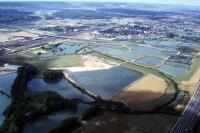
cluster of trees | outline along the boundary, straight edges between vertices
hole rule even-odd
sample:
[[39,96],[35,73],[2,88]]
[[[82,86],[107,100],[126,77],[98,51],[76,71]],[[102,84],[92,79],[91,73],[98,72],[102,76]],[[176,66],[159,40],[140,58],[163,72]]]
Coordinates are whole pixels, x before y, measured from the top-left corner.
[[11,92],[12,102],[14,103],[20,101],[23,96],[23,95],[26,90],[28,81],[29,81],[35,76],[38,74],[37,68],[31,65],[27,64],[26,64],[23,66],[18,68],[17,72],[17,76],[14,82],[14,83],[11,88]]
[[41,19],[39,16],[35,16],[34,13],[35,12],[27,11],[23,11],[16,9],[1,9],[0,12],[0,23],[3,24],[18,24],[19,22],[23,23],[28,22],[33,22],[38,20]]
[[[6,117],[6,119],[0,128],[0,133],[21,133],[24,126],[27,121],[32,121],[43,115],[47,115],[52,113],[52,112],[65,109],[76,110],[78,100],[73,100],[66,99],[61,96],[55,92],[48,91],[44,92],[31,92],[26,90],[28,81],[32,79],[34,76],[38,74],[37,68],[31,65],[27,64],[25,64],[25,65],[19,68],[17,72],[17,76],[13,85],[12,84],[11,94],[12,102],[11,104],[4,113]],[[54,71],[53,74],[55,74]]]
[[45,82],[50,83],[55,83],[61,80],[64,76],[63,72],[61,71],[63,70],[51,70],[47,69],[49,70],[44,71],[43,75],[44,77],[43,78]]

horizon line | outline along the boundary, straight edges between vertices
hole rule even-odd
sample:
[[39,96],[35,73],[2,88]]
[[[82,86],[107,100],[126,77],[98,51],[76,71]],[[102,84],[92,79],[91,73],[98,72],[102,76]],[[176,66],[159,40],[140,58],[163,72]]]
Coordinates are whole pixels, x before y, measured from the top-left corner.
[[200,7],[200,5],[196,5],[190,4],[192,5],[184,4],[177,4],[167,3],[151,2],[136,2],[130,1],[132,2],[127,1],[123,2],[124,1],[119,2],[121,1],[107,1],[109,2],[103,1],[97,1],[99,0],[95,1],[83,1],[79,0],[73,1],[69,0],[71,1],[61,0],[55,0],[57,1],[51,0],[14,0],[8,1],[4,0],[2,1],[0,0],[0,3],[3,2],[9,3],[14,2],[53,2],[58,3],[58,2],[73,3],[125,3],[123,4],[128,3],[143,4],[149,4],[162,5],[166,5],[179,6],[194,7]]

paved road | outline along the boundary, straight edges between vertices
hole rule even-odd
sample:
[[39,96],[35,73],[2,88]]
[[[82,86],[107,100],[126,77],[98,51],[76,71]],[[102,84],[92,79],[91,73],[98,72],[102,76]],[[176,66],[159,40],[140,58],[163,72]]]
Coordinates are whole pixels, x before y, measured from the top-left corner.
[[190,131],[187,129],[191,129],[192,125],[194,121],[197,117],[198,113],[200,110],[200,84],[197,88],[196,92],[191,99],[188,104],[186,108],[182,114],[183,116],[180,118],[179,119],[174,127],[171,131],[171,133],[187,133]]

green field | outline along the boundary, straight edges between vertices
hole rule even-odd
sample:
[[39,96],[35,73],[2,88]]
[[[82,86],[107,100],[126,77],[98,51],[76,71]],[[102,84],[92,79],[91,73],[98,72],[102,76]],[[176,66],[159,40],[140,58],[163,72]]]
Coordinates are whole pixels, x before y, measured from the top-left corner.
[[37,67],[42,70],[44,69],[51,68],[67,67],[84,66],[83,61],[80,55],[71,55],[61,56],[46,58],[33,57],[25,54],[23,53],[18,53],[16,54],[15,54],[8,56],[2,58],[1,61],[13,64],[19,65],[23,65],[25,63],[29,63],[36,66]]
[[33,49],[29,52],[31,52],[36,55],[39,53],[44,54],[49,52],[41,48],[36,48],[38,49]]

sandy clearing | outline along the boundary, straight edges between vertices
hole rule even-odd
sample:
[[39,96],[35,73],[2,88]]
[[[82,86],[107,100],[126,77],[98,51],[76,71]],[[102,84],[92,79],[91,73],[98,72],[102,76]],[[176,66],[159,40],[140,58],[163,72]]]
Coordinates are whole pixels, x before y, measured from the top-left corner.
[[23,37],[16,37],[8,35],[0,35],[0,43],[11,41],[14,41],[24,39]]
[[9,40],[9,36],[1,35],[0,36],[0,42],[5,42]]
[[29,32],[27,31],[21,31],[17,32],[14,32],[6,34],[0,35],[0,42],[14,41],[17,40],[24,39],[24,37],[27,37],[36,38],[34,39],[39,38],[39,37],[40,36],[35,33],[37,31],[30,32],[32,31]]
[[70,71],[71,72],[75,72],[88,71],[92,71],[104,69],[109,69],[119,64],[110,61],[104,60],[94,56],[88,55],[83,55],[82,58],[84,63],[84,67],[72,67],[64,68],[64,72]]
[[10,33],[9,36],[13,36],[24,37],[28,37],[37,38],[38,36],[38,35],[25,31],[22,31],[18,32]]
[[112,99],[116,101],[125,102],[128,106],[138,104],[140,104],[152,101],[160,97],[165,93],[165,89],[167,88],[167,85],[165,81],[161,78],[152,74],[149,74],[140,79],[126,88],[120,93],[114,96]]
[[179,88],[182,90],[184,90],[190,92],[190,94],[193,94],[200,80],[200,67],[191,78],[189,81],[183,81],[179,84]]

